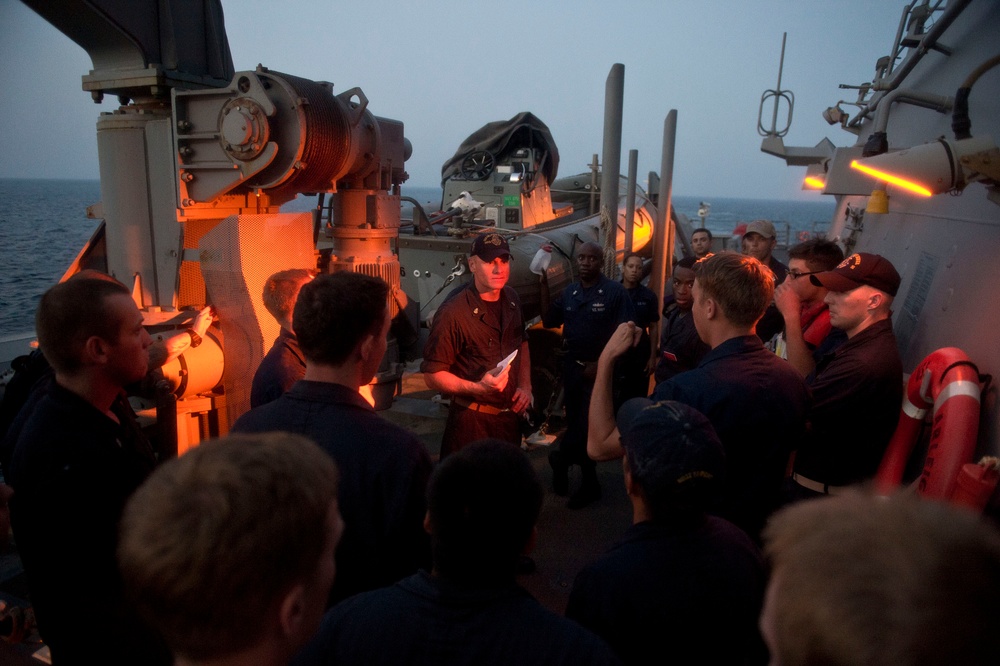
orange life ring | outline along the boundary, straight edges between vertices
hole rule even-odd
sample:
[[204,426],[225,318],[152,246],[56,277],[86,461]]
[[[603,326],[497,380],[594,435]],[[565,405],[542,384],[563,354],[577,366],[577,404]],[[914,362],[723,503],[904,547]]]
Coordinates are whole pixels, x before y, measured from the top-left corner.
[[952,501],[962,466],[972,458],[977,440],[981,390],[978,370],[965,353],[957,348],[942,348],[926,356],[909,378],[897,427],[885,453],[875,478],[876,490],[885,495],[900,484],[905,466],[920,432],[927,410],[933,406],[931,437],[922,473],[916,484],[918,493],[926,497]]
[[798,239],[801,242],[809,241],[811,236],[810,232],[804,230],[799,232]]

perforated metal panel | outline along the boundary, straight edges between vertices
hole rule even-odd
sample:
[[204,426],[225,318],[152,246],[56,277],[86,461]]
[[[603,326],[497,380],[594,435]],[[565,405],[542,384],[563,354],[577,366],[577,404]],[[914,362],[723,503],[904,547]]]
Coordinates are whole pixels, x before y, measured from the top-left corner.
[[205,235],[199,245],[201,269],[209,301],[218,313],[224,336],[225,371],[223,381],[228,407],[227,419],[229,424],[248,409],[252,378],[264,355],[278,335],[280,327],[263,306],[262,293],[265,280],[277,271],[295,268],[314,268],[316,263],[312,237],[312,219],[309,213],[236,216],[228,217]]

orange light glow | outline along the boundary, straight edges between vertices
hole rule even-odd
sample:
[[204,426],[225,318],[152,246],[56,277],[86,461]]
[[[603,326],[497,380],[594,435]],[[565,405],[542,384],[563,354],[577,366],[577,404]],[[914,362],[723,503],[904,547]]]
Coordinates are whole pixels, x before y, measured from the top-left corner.
[[933,193],[925,187],[901,177],[884,172],[859,163],[857,160],[852,160],[851,167],[877,179],[890,183],[913,193],[928,197],[933,196]]
[[825,182],[819,178],[811,177],[806,177],[804,180],[804,184],[811,189],[823,189],[825,186]]

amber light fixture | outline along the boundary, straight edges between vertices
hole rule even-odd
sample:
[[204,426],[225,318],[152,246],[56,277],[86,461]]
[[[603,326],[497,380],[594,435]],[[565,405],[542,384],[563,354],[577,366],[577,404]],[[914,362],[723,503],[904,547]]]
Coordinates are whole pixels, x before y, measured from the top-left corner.
[[861,158],[851,162],[851,167],[877,180],[892,184],[908,192],[927,197],[953,191],[961,191],[971,182],[986,180],[996,181],[993,164],[998,150],[990,135],[950,141],[941,139],[901,150]]
[[824,190],[826,186],[827,174],[827,164],[825,159],[823,162],[816,163],[808,165],[805,176],[802,183],[801,189],[806,190]]
[[900,187],[906,190],[922,196],[930,197],[934,194],[929,189],[918,183],[906,179],[906,178],[862,164],[857,160],[852,160],[851,167],[877,179]]

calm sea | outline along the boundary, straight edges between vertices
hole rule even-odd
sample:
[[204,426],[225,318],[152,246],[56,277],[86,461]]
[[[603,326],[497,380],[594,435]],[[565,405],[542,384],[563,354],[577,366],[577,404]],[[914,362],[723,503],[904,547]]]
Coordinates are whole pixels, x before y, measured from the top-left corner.
[[[100,201],[99,181],[23,180],[0,179],[0,247],[4,248],[5,262],[0,271],[0,336],[32,331],[35,307],[42,293],[58,279],[96,229],[98,222],[87,218],[87,207]],[[728,235],[740,222],[761,218],[774,220],[780,231],[785,221],[795,237],[799,231],[813,231],[815,226],[829,223],[834,210],[832,201],[792,201],[690,197],[676,196],[673,203],[675,210],[696,221],[701,201],[711,202],[707,226],[716,235]],[[403,194],[432,205],[424,207],[430,212],[440,205],[441,194],[438,188],[404,187]],[[314,198],[300,198],[286,206],[286,210],[309,210],[314,204]]]

